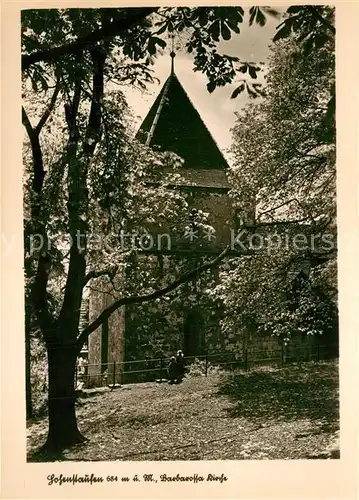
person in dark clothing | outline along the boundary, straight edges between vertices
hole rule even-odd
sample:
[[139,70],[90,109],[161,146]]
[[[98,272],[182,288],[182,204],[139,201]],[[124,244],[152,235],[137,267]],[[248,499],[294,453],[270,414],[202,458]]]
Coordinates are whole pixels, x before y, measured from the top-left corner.
[[175,381],[177,377],[177,365],[175,356],[172,356],[168,367],[168,379],[170,384],[173,384]]
[[183,353],[181,350],[177,351],[176,360],[176,375],[177,383],[181,383],[184,377],[185,373],[185,362]]

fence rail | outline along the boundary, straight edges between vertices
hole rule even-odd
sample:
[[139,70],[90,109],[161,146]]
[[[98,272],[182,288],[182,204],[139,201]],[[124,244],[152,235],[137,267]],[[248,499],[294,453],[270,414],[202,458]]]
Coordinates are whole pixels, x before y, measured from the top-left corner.
[[[211,368],[215,366],[229,370],[238,369],[249,370],[252,366],[271,365],[282,367],[289,363],[326,360],[338,357],[338,344],[329,345],[295,346],[280,347],[279,349],[269,349],[265,351],[251,348],[238,350],[234,352],[210,353],[194,356],[185,356],[186,371],[196,362],[201,364],[202,373],[207,376]],[[128,383],[148,382],[157,380],[162,381],[167,378],[167,368],[171,357],[156,358],[100,364],[88,364],[82,367],[77,367],[75,381],[75,388],[80,383],[85,388],[122,385]]]

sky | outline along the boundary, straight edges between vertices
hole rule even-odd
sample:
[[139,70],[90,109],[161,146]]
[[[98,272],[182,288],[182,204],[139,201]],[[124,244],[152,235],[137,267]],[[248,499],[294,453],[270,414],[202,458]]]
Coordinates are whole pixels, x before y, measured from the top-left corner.
[[[235,112],[243,108],[248,101],[248,97],[243,93],[235,99],[229,98],[236,87],[236,83],[218,88],[211,94],[206,89],[207,79],[201,72],[193,72],[193,63],[191,55],[181,50],[181,41],[176,42],[175,72],[182,85],[220,148],[224,153],[231,143],[231,135],[230,130],[235,122]],[[240,34],[233,34],[230,40],[221,42],[218,46],[218,52],[220,52],[239,57],[242,61],[266,62],[270,51],[269,45],[281,20],[271,17],[267,17],[267,24],[263,27],[256,25],[248,26],[248,16],[246,16],[242,25]],[[132,108],[137,119],[136,128],[140,126],[142,122],[170,73],[171,64],[170,47],[165,49],[164,54],[158,57],[153,67],[154,75],[161,81],[149,85],[146,92],[132,88],[124,90],[128,103]]]

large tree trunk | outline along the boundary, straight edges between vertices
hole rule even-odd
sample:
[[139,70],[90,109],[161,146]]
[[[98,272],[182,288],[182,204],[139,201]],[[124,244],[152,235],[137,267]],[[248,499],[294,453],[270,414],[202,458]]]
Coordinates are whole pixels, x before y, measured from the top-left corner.
[[45,448],[50,451],[59,451],[85,440],[78,429],[75,411],[75,402],[76,398],[74,385],[75,377],[76,362],[78,350],[75,344],[60,343],[47,345],[48,359],[49,391],[49,399],[48,403],[49,417],[49,425],[48,436]]

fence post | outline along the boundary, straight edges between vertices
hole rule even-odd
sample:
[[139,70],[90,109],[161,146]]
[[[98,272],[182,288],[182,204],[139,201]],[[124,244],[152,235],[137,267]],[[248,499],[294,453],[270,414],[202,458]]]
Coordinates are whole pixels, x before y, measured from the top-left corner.
[[163,369],[163,359],[161,356],[160,361],[160,383],[162,383]]
[[74,381],[75,391],[77,387],[78,371],[78,366],[77,361],[76,359],[75,372],[75,376]]
[[248,371],[248,351],[249,350],[245,349],[245,371]]
[[114,360],[113,373],[113,387],[115,386],[116,382],[115,373],[116,375],[116,363]]
[[207,378],[208,370],[208,353],[206,353],[205,358],[205,375]]

